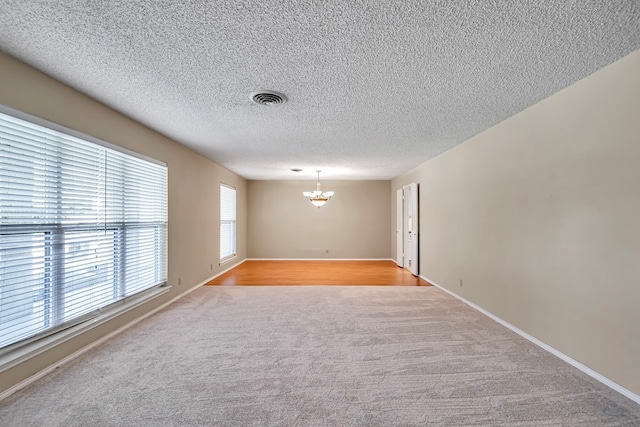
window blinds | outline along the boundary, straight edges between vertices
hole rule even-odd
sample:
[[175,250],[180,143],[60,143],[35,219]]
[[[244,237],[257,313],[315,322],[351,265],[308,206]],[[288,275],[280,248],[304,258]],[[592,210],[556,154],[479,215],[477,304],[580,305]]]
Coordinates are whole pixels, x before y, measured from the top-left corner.
[[43,334],[47,334],[95,314],[106,306],[166,281],[167,223],[167,170],[165,166],[0,112],[0,348]]
[[223,261],[236,255],[236,192],[235,188],[222,184],[220,186],[220,260]]

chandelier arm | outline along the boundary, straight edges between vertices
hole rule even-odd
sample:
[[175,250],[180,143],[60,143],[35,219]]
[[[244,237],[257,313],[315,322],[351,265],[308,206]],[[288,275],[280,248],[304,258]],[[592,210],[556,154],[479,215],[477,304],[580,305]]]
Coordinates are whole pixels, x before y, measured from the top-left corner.
[[323,192],[321,189],[321,185],[319,177],[321,170],[317,170],[317,175],[318,173],[317,180],[316,191],[310,192],[303,192],[303,196],[309,200],[313,205],[319,208],[325,204],[334,194],[334,191]]

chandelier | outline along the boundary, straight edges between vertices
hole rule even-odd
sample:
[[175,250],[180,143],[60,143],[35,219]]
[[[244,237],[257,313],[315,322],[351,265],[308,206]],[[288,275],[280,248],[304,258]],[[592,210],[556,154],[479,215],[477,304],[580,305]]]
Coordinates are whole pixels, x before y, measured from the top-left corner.
[[311,192],[306,192],[308,191],[303,192],[304,197],[305,197],[315,206],[319,208],[325,204],[334,194],[334,191],[322,192],[321,189],[321,185],[319,179],[320,170],[317,170],[318,177],[317,180],[317,187],[315,191]]

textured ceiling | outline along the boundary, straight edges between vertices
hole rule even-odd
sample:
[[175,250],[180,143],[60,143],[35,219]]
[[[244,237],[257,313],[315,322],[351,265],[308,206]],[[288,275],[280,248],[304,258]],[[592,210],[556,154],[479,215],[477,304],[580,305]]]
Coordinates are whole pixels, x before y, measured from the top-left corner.
[[[0,49],[250,179],[312,179],[319,167],[323,179],[390,179],[443,152],[640,47],[640,2],[636,0],[557,0],[505,1],[385,0],[372,1],[268,0],[134,0],[78,0],[50,1],[0,0]],[[290,102],[277,106],[259,106],[250,102],[249,93],[269,89],[285,93]],[[297,175],[288,170],[295,167],[305,170]]]

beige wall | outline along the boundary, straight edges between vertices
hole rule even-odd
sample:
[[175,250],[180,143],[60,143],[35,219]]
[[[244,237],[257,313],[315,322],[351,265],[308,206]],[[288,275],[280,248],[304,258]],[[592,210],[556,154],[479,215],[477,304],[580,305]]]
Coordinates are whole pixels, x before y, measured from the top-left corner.
[[[247,253],[246,202],[246,180],[159,134],[24,65],[0,53],[0,103],[39,117],[49,120],[168,163],[169,171],[169,283],[172,287],[171,291],[133,311],[12,369],[0,373],[0,392],[36,372],[169,300],[222,270],[218,265],[219,255],[219,181],[237,187],[238,207],[238,260],[244,259]],[[179,277],[182,284],[178,285]]]
[[[420,250],[421,274],[467,299],[591,368],[635,393],[640,392],[640,50],[630,55],[394,180],[391,195],[395,202],[395,189],[411,181],[420,182]],[[392,205],[392,229],[395,230],[395,209]],[[392,239],[392,252],[395,257],[395,243]]]
[[315,190],[315,180],[304,181],[248,181],[248,228],[249,232],[248,257],[254,258],[390,258],[390,241],[388,232],[390,195],[390,181],[321,181],[324,191],[335,191],[335,195],[319,210],[301,195],[303,191]]

